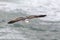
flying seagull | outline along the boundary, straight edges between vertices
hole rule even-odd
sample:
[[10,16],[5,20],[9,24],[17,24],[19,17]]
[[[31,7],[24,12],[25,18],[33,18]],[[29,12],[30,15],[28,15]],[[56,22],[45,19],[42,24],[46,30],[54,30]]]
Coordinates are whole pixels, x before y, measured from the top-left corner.
[[47,15],[32,15],[24,17],[19,17],[15,19],[8,22],[8,24],[11,24],[19,21],[23,21],[27,19],[39,18],[40,17],[45,17]]

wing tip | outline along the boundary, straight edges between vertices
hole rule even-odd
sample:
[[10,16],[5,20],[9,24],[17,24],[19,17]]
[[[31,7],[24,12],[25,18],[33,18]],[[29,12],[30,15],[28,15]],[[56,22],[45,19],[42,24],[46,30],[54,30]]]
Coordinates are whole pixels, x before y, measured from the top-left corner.
[[16,23],[14,21],[9,21],[8,24]]
[[39,15],[39,17],[44,17],[48,15],[46,15]]

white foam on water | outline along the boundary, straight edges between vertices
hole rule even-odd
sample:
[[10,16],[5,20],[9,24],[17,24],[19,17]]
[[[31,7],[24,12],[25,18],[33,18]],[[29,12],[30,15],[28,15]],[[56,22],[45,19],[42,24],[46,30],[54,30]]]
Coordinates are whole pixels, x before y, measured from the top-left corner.
[[44,18],[41,18],[41,20],[48,21],[59,21],[60,20],[59,16],[60,18],[60,5],[59,0],[58,1],[54,0],[38,0],[40,1],[36,0],[32,0],[28,1],[30,0],[26,0],[22,2],[21,3],[22,9],[28,12],[27,14],[34,15],[38,15],[43,14],[48,15]]
[[11,3],[5,2],[0,2],[0,10],[8,11],[18,9],[19,8],[23,10],[27,11],[27,14],[34,15],[38,15],[43,14],[48,15],[46,17],[42,18],[41,19],[41,20],[48,21],[59,21],[60,20],[59,16],[60,18],[60,8],[58,7],[60,7],[59,3],[60,5],[59,1],[53,0],[44,0],[46,1],[42,0],[37,1],[39,0],[32,1],[34,0],[32,0],[28,1],[30,0],[24,0],[26,1],[22,0],[24,1],[20,2],[20,4]]
[[4,2],[0,2],[0,10],[7,11],[14,10],[19,7],[18,6],[18,5],[14,3]]
[[21,32],[15,30],[10,28],[11,27],[5,27],[7,28],[0,29],[0,39],[14,39],[15,40],[15,39],[19,40],[17,39],[22,40],[27,40],[27,38],[23,37],[25,36],[21,34]]
[[[7,12],[11,10],[15,10],[16,8],[21,8],[22,10],[25,10],[26,12],[29,12],[27,14],[30,14],[30,15],[40,15],[40,14],[46,14],[47,16],[45,18],[40,18],[41,20],[44,20],[44,21],[59,21],[60,19],[59,17],[60,17],[60,14],[59,14],[60,13],[60,8],[59,8],[60,6],[59,6],[60,2],[59,1],[53,0],[50,1],[50,0],[40,0],[38,1],[38,0],[23,0],[21,3],[22,4],[8,3],[8,2],[0,2],[0,4],[1,6],[0,6],[0,10],[7,11]],[[43,36],[43,35],[45,35],[45,32],[44,31],[37,31],[37,32],[34,32],[36,30],[34,29],[34,31],[33,30],[29,31],[29,29],[27,30],[27,29],[26,30],[23,28],[19,30],[19,32],[17,30],[13,29],[12,31],[10,28],[15,28],[15,27],[10,27],[10,26],[4,27],[7,25],[6,23],[4,24],[4,23],[0,24],[0,26],[3,26],[4,28],[0,29],[0,39],[21,39],[21,40],[28,40],[24,37],[24,35],[21,34],[19,34],[23,32],[23,33],[26,32],[26,34],[25,35],[29,35],[27,38],[30,40],[31,39],[33,40],[33,37],[37,38],[35,40],[37,39],[40,40],[40,38],[46,38],[47,40],[49,40],[49,38],[52,39],[53,37],[56,38],[56,36],[55,35],[57,35],[59,37],[60,33],[59,33],[59,35],[56,34],[55,35],[53,35],[55,32],[49,32],[49,33],[47,32],[46,33],[48,33],[48,36],[47,37]],[[43,25],[42,26],[36,26],[39,27],[39,28],[42,27],[43,30],[46,27]],[[49,26],[49,29],[51,26]],[[31,35],[31,38],[30,38],[30,35]],[[21,32],[20,30],[22,30]],[[33,28],[33,25],[32,25]],[[32,36],[35,35],[35,36]],[[53,24],[52,25],[53,26]],[[58,27],[60,27],[58,26]],[[48,29],[46,28],[46,29]],[[37,33],[35,34],[35,33]],[[50,36],[50,35],[52,35]],[[7,17],[8,18],[8,17]],[[30,25],[29,25],[30,26]],[[35,26],[34,26],[35,27]],[[47,26],[46,26],[47,27]],[[55,27],[55,26],[54,26]],[[18,27],[19,28],[19,27]],[[24,31],[23,31],[24,30]],[[48,31],[48,30],[47,30]],[[60,32],[60,31],[59,32]],[[31,34],[30,33],[31,33]],[[32,34],[33,33],[33,34]],[[41,35],[42,34],[42,35]],[[41,37],[40,37],[41,36]],[[29,37],[29,38],[28,38]],[[39,39],[38,38],[39,38]],[[43,40],[44,40],[44,39]]]
[[[28,39],[24,38],[24,36],[19,33],[21,32],[17,32],[17,31],[13,29],[13,30],[10,29],[7,23],[8,22],[2,22],[1,24],[0,22],[0,27],[4,27],[1,29],[0,30],[0,39],[16,39],[23,40],[27,40]],[[17,8],[19,8],[19,5],[14,3],[2,2],[0,2],[0,10],[2,10],[4,12],[4,11],[8,12],[12,10],[12,11],[16,9]],[[6,16],[8,15],[4,15]],[[3,13],[3,14],[4,14],[5,13]],[[7,17],[7,18],[8,18],[9,17]]]

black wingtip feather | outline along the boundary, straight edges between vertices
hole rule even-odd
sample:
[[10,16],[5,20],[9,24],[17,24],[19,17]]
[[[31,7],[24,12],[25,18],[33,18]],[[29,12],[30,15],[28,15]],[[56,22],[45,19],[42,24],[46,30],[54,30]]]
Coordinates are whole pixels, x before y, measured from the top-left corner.
[[48,15],[46,15],[39,15],[39,17],[44,17]]
[[15,21],[9,21],[8,24],[16,23],[15,22]]

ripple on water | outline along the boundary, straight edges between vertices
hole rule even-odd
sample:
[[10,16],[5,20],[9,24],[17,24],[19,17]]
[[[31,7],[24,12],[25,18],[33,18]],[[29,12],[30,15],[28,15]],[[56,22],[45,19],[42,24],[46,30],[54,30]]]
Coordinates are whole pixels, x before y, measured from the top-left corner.
[[14,27],[25,27],[23,25],[19,24],[13,24]]
[[57,39],[50,39],[53,40],[59,40]]
[[39,28],[35,28],[31,27],[30,29],[32,30],[39,31],[47,31],[45,30],[40,28],[39,30]]

